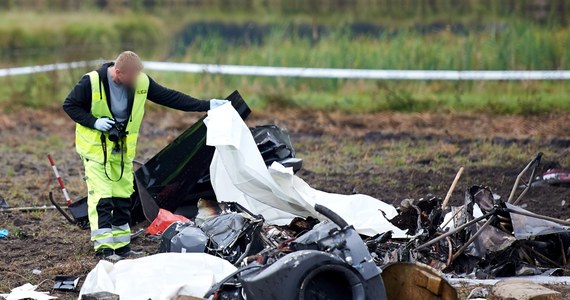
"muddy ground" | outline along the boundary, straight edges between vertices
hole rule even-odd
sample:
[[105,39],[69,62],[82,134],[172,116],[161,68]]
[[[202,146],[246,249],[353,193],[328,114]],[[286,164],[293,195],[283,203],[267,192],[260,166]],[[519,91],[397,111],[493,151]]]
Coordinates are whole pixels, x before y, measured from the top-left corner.
[[[516,175],[537,151],[544,151],[543,170],[552,167],[570,167],[568,155],[570,115],[546,115],[535,117],[480,115],[443,112],[410,114],[384,113],[356,115],[270,108],[263,112],[255,112],[248,120],[249,125],[273,123],[289,129],[299,157],[305,158],[304,168],[298,175],[316,188],[339,193],[365,193],[396,205],[403,199],[425,197],[429,195],[444,196],[458,168],[464,166],[465,172],[453,196],[453,203],[460,203],[464,191],[474,183],[491,186],[494,192],[506,199]],[[55,107],[43,111],[20,109],[0,115],[0,195],[13,207],[36,205],[48,205],[46,194],[51,190],[62,200],[46,157],[47,153],[52,154],[74,199],[86,194],[81,177],[83,167],[73,149],[74,126],[64,113]],[[55,211],[26,213],[0,213],[0,228],[10,230],[9,238],[0,240],[0,293],[27,282],[41,285],[41,290],[51,290],[53,276],[61,274],[85,276],[95,264],[87,232],[66,223]],[[176,112],[151,106],[147,113],[139,146],[139,159],[145,161],[199,118],[201,114]],[[570,190],[563,187],[534,188],[525,198],[524,205],[531,211],[565,219],[570,218]],[[134,241],[135,248],[151,253],[157,251],[157,242],[147,237]],[[60,294],[61,299],[73,299],[77,294]],[[565,287],[553,287],[564,292],[570,297]],[[38,276],[32,270],[41,270]]]

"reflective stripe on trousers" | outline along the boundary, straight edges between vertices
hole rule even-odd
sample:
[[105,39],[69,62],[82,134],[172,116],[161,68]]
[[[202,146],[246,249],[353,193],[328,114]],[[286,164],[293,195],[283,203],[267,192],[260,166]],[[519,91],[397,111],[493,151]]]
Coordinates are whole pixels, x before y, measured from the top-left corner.
[[131,235],[129,224],[128,223],[120,226],[112,226],[113,245],[113,249],[117,249],[126,246],[130,243]]
[[91,239],[94,243],[94,247],[96,251],[100,249],[106,248],[109,249],[113,249],[114,245],[114,237],[111,228],[99,228],[101,229],[93,230],[91,232]]
[[112,226],[112,228],[102,228],[91,231],[91,239],[94,243],[95,250],[104,249],[102,248],[113,249],[117,249],[129,245],[131,237],[131,233],[130,229],[129,224],[125,224],[120,226]]

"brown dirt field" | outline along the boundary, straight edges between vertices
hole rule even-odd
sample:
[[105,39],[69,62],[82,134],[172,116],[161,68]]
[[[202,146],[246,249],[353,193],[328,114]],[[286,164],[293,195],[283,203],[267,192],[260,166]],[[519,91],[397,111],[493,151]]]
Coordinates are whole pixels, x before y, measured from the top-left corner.
[[[316,188],[339,193],[365,193],[397,205],[402,199],[426,197],[429,193],[443,198],[459,166],[465,166],[466,170],[453,196],[453,203],[459,203],[466,188],[473,184],[488,185],[505,199],[509,193],[516,175],[536,152],[544,151],[543,170],[555,166],[570,166],[567,149],[570,144],[570,115],[546,115],[533,117],[462,114],[448,112],[403,114],[397,113],[381,113],[361,115],[304,111],[276,108],[253,114],[247,121],[250,126],[271,123],[288,128],[300,156],[305,160],[304,168],[298,175]],[[85,195],[82,179],[82,166],[73,148],[74,128],[72,121],[57,107],[44,110],[21,109],[0,115],[0,196],[6,198],[12,207],[49,204],[45,196],[52,190],[60,200],[60,195],[45,154],[52,153],[73,199]],[[0,229],[7,228],[11,234],[10,238],[0,240],[0,293],[27,282],[36,284],[43,282],[40,290],[50,290],[53,277],[59,274],[84,276],[96,264],[86,232],[68,224],[55,211],[27,213],[0,213]],[[149,158],[202,115],[159,109],[153,106],[148,111],[142,131],[138,155],[142,161]],[[565,219],[570,218],[570,189],[559,187],[545,187],[532,190],[523,201],[531,211]],[[152,253],[158,249],[157,241],[142,237],[134,242],[134,247]],[[56,294],[63,299],[73,299],[78,294]],[[553,287],[563,291],[569,298],[568,288]],[[42,270],[40,275],[33,275],[32,269]]]

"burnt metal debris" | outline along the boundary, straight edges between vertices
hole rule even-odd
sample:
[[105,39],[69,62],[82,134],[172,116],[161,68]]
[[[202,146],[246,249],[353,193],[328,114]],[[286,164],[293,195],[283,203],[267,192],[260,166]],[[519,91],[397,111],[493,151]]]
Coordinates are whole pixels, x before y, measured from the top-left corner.
[[[170,225],[179,233],[173,236],[165,233],[162,243],[165,249],[175,249],[180,242],[190,245],[198,244],[206,253],[221,257],[233,263],[238,267],[238,271],[212,287],[206,298],[215,294],[215,299],[298,299],[370,299],[387,299],[381,275],[381,271],[376,265],[371,254],[356,231],[336,214],[319,204],[315,208],[318,212],[330,218],[332,222],[316,224],[313,220],[302,221],[294,220],[290,226],[280,227],[264,224],[262,217],[254,215],[235,203],[222,203],[222,213],[211,218],[198,227],[191,225],[179,231],[181,224]],[[187,228],[200,229],[190,231]]]
[[[466,191],[464,205],[457,207],[452,207],[447,214],[442,211],[439,198],[422,199],[416,203],[410,200],[403,201],[398,216],[390,221],[400,228],[405,229],[413,236],[409,241],[403,243],[384,237],[378,237],[376,242],[367,241],[372,252],[376,253],[380,264],[402,261],[419,261],[445,272],[463,276],[471,276],[482,279],[499,277],[533,275],[561,275],[567,273],[570,245],[570,222],[530,212],[517,205],[531,187],[543,153],[539,153],[528,163],[517,177],[507,201],[503,202],[489,187],[474,186]],[[523,190],[517,196],[517,189],[522,183]],[[524,182],[524,176],[529,176],[528,181]]]

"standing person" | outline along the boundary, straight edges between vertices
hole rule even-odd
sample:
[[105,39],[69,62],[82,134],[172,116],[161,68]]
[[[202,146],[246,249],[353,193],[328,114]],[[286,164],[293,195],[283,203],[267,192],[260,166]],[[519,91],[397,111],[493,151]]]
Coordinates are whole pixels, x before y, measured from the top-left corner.
[[206,111],[229,101],[213,99],[209,101],[199,100],[180,92],[163,87],[143,72],[143,65],[138,55],[130,51],[120,53],[114,62],[105,63],[97,70],[84,75],[68,95],[63,105],[64,110],[76,124],[76,150],[82,158],[85,170],[85,179],[88,189],[88,214],[93,242],[97,257],[105,258],[114,254],[124,257],[132,254],[130,246],[130,197],[134,191],[133,161],[135,157],[138,134],[144,113],[145,103],[147,99],[164,106],[185,111]]

